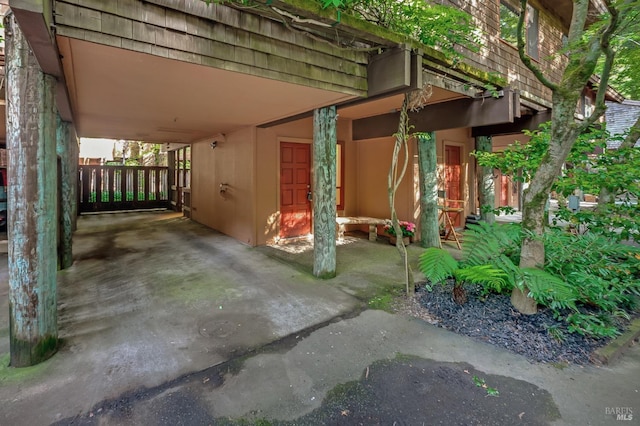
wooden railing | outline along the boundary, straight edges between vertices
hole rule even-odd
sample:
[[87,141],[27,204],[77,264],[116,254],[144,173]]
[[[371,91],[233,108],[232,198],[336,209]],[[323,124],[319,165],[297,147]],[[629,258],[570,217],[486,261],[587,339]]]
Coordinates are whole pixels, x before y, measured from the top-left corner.
[[169,198],[169,185],[168,178],[169,174],[168,167],[122,166],[80,165],[79,170],[79,212],[87,212],[110,211],[140,209],[166,208],[170,207]]

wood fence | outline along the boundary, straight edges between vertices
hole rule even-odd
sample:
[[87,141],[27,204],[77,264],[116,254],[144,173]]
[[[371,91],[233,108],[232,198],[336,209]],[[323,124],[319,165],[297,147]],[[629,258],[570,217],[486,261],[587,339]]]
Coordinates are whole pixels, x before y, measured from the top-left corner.
[[140,209],[169,208],[169,172],[168,167],[124,166],[80,165],[79,170],[79,212],[95,212]]

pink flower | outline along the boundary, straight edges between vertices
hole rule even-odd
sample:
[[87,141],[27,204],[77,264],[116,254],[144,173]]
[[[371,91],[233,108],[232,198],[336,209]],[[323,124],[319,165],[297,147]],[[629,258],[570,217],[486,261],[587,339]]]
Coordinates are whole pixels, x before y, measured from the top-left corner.
[[[399,221],[399,224],[402,230],[402,237],[411,237],[415,235],[416,226],[414,223],[406,221]],[[395,236],[395,229],[394,229],[391,221],[388,222],[384,227],[385,232],[390,235]]]

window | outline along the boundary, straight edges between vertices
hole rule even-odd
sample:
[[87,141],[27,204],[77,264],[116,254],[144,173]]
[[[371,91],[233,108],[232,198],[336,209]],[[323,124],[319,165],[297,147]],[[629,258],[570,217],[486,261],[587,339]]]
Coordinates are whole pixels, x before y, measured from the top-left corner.
[[[520,14],[519,9],[504,0],[500,0],[500,37],[505,41],[515,46],[517,45],[517,26]],[[537,60],[539,57],[538,45],[539,35],[539,11],[530,5],[527,5],[525,20],[526,26],[526,53],[532,58]]]
[[539,60],[538,44],[539,38],[539,14],[537,9],[528,4],[527,6],[526,21],[526,30],[527,54],[533,59]]
[[343,177],[344,155],[344,142],[338,142],[336,146],[336,206],[337,210],[344,210],[344,181]]
[[513,6],[501,0],[500,5],[500,37],[504,40],[513,45],[517,45],[517,27],[519,16],[519,11]]

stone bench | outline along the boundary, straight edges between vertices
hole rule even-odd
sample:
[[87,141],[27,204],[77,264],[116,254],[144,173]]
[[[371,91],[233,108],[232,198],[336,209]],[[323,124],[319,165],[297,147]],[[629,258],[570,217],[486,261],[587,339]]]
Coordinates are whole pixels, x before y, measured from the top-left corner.
[[385,225],[389,220],[367,217],[336,217],[336,221],[338,229],[338,239],[341,240],[344,238],[345,226],[348,225],[369,225],[369,241],[376,241],[377,237],[377,225]]

